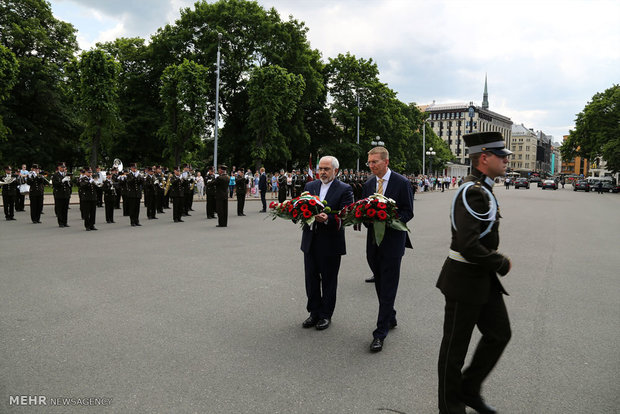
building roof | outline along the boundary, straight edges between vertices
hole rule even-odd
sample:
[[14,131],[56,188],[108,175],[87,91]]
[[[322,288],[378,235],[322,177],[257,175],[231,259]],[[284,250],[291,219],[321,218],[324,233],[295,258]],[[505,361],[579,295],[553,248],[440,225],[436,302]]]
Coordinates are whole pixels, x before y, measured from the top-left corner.
[[533,137],[536,137],[536,133],[533,131],[529,129],[522,124],[513,124],[512,127],[512,136],[527,136],[529,135]]

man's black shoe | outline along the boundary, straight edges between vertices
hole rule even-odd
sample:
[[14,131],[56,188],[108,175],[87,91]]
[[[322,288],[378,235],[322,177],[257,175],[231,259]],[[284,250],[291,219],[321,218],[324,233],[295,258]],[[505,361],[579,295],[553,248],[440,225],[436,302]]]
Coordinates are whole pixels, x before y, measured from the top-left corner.
[[97,231],[98,229],[93,226],[89,228],[91,229],[89,230]]
[[216,227],[228,227],[225,225],[218,225],[220,224],[216,225]]
[[70,227],[70,225],[66,224],[64,224],[64,227]]
[[330,325],[330,320],[325,318],[323,319],[321,319],[317,322],[316,327],[317,330],[323,330],[327,329]]
[[267,210],[263,209],[258,212],[262,213],[265,213],[266,211]]
[[319,318],[311,315],[302,323],[302,327],[305,328],[310,328],[314,326],[316,326],[319,321]]
[[368,283],[375,283],[375,279],[374,275],[369,278],[365,279],[365,282]]
[[480,414],[496,414],[497,410],[493,407],[485,403],[485,402],[480,395],[474,396],[466,396],[461,396],[461,401],[467,406],[475,410]]
[[380,338],[374,338],[370,346],[370,351],[373,352],[380,352],[382,349],[384,340]]

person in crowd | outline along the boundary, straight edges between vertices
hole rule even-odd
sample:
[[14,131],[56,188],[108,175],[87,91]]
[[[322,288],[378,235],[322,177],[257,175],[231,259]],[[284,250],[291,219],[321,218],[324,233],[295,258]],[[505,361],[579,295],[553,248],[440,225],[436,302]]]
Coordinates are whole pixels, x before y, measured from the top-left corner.
[[[307,304],[306,308],[310,315],[302,324],[303,329],[314,327],[318,330],[324,330],[330,326],[336,303],[337,281],[342,255],[346,254],[345,233],[337,214],[323,212],[315,217],[315,222],[311,225],[303,225],[301,249],[304,253],[304,263]],[[352,187],[334,178],[338,175],[339,162],[334,156],[323,156],[319,162],[319,172],[320,180],[309,181],[303,190],[319,197],[321,201],[326,201],[328,206],[335,212],[352,203],[353,199]]]
[[[389,330],[397,326],[396,311],[394,307],[400,275],[400,266],[406,247],[413,248],[408,233],[387,227],[382,242],[378,245],[375,240],[373,224],[368,224],[366,248],[367,261],[375,279],[375,288],[379,304],[376,328],[373,332],[373,339],[370,345],[370,352],[378,352],[383,349],[384,341],[388,334]],[[378,193],[395,201],[400,221],[406,223],[413,218],[413,195],[411,187],[407,179],[389,168],[389,151],[384,147],[379,146],[371,149],[368,153],[368,165],[373,175],[364,183],[362,198]]]

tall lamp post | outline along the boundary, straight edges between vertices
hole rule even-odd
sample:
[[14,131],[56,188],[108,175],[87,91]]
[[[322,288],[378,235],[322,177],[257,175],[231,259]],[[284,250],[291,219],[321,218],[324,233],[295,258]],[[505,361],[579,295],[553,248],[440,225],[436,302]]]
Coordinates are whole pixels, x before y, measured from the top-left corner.
[[[358,151],[359,149],[359,139],[360,119],[360,105],[359,92],[357,92],[357,138],[356,143],[357,141]],[[358,154],[357,163],[357,172],[359,172],[360,171],[359,166],[359,156]]]
[[214,170],[217,171],[218,164],[217,163],[218,137],[219,111],[219,94],[220,72],[220,48],[222,33],[218,33],[218,48],[217,52],[216,85],[216,102],[215,115],[214,138]]
[[433,170],[432,165],[433,158],[436,154],[437,153],[433,150],[433,146],[428,149],[430,150],[425,152],[426,156],[430,157],[429,158],[430,168],[430,173],[433,174]]
[[426,175],[425,164],[425,153],[426,149],[425,144],[425,130],[426,124],[430,118],[426,118],[428,119],[424,119],[423,124],[423,148],[422,152],[423,158],[423,169],[422,174],[425,175]]

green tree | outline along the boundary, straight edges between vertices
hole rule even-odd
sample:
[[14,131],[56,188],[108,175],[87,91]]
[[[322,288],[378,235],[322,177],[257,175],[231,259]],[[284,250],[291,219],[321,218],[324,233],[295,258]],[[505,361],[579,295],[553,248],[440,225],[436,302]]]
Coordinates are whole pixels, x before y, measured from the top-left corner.
[[[14,54],[7,48],[1,45],[0,46],[0,104],[8,98],[11,90],[15,86],[19,66],[18,62]],[[2,117],[0,114],[0,141],[5,139],[8,132],[11,132],[3,125]]]
[[[280,130],[291,142],[291,156],[294,160],[303,154],[307,157],[310,141],[309,129],[314,127],[310,116],[324,106],[325,93],[319,52],[311,49],[306,37],[307,30],[304,24],[293,19],[282,21],[275,9],[265,10],[256,1],[236,0],[221,0],[214,3],[199,0],[192,9],[188,8],[181,11],[181,17],[172,25],[168,25],[158,31],[151,44],[156,63],[155,71],[163,72],[165,66],[178,63],[184,59],[192,60],[212,69],[215,63],[218,43],[218,33],[222,33],[221,50],[221,64],[220,111],[224,125],[220,130],[219,149],[220,158],[236,165],[247,165],[255,163],[247,149],[252,145],[254,134],[249,128],[250,108],[248,86],[253,68],[278,65],[292,74],[303,76],[306,86],[296,112],[287,120],[280,123]],[[209,72],[208,85],[215,85],[215,69]],[[209,102],[215,102],[215,87],[209,90]],[[209,123],[213,126],[214,112],[209,112]],[[283,166],[280,160],[277,166]]]
[[90,157],[89,164],[94,169],[98,164],[99,154],[105,139],[107,145],[118,123],[117,84],[118,73],[121,66],[107,53],[99,48],[82,53],[77,64],[77,74],[79,81],[77,100],[80,115],[84,129],[82,139],[86,154]]
[[575,130],[570,130],[568,138],[564,142],[561,148],[562,157],[566,159],[573,159],[576,154],[591,160],[601,156],[607,163],[607,168],[613,172],[620,172],[620,85],[614,85],[601,93],[595,94],[592,99],[577,116]]
[[290,147],[291,139],[282,133],[281,128],[282,123],[290,120],[296,111],[301,96],[305,87],[303,76],[288,73],[285,68],[274,65],[254,69],[252,73],[248,87],[249,103],[250,107],[249,124],[255,138],[250,150],[257,170],[266,161],[276,162],[291,159]]
[[3,154],[6,162],[30,164],[36,162],[48,168],[52,167],[55,161],[65,161],[70,163],[82,156],[77,144],[80,132],[67,89],[65,66],[73,57],[78,48],[75,35],[76,30],[71,24],[58,20],[53,16],[49,3],[43,0],[0,0],[0,43],[14,54],[19,64],[19,70],[15,86],[11,89],[9,97],[0,105],[0,115],[11,132],[6,141],[0,143],[0,150]]
[[187,161],[193,161],[187,158],[189,154],[194,153],[204,146],[203,139],[206,133],[206,124],[205,120],[208,104],[209,87],[206,80],[208,71],[204,66],[186,59],[179,65],[172,65],[164,70],[160,94],[165,110],[165,121],[159,133],[169,141],[169,152],[173,157],[175,164],[180,164],[183,158]]
[[152,51],[141,38],[119,38],[112,42],[97,44],[98,48],[104,50],[114,57],[120,64],[120,70],[118,78],[118,110],[120,121],[118,128],[109,146],[103,154],[109,166],[115,157],[127,162],[139,160],[146,165],[163,163],[162,155],[167,146],[167,141],[161,138],[157,133],[162,125],[163,106],[159,97],[160,81],[160,75],[156,75],[152,69],[153,65]]

